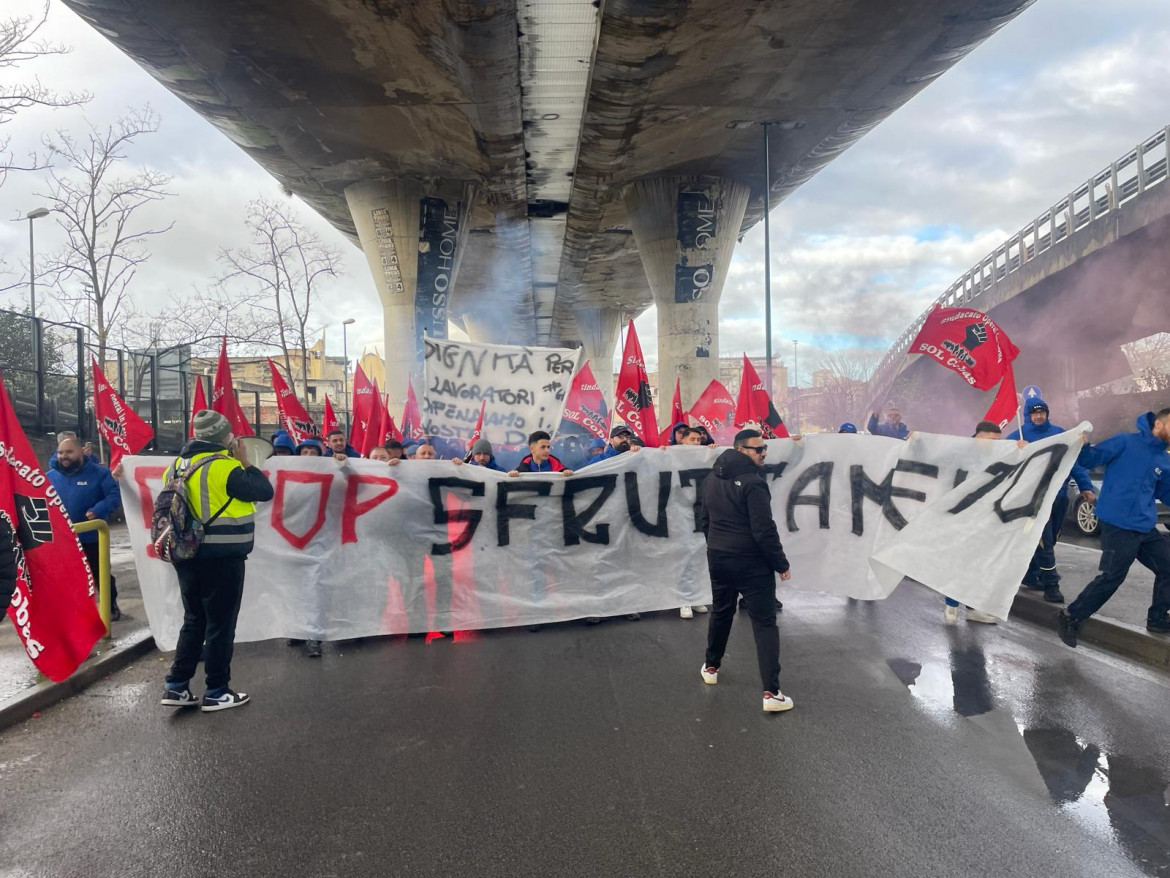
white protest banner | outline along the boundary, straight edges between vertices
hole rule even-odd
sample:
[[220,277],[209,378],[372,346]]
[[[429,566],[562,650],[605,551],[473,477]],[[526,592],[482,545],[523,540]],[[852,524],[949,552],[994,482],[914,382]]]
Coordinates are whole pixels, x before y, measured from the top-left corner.
[[529,434],[538,430],[554,433],[559,425],[570,380],[577,370],[580,350],[484,344],[427,338],[424,342],[425,391],[423,395],[423,431],[426,435],[468,440],[474,430],[482,400],[487,402],[483,435],[495,445],[524,446]]
[[[678,446],[627,453],[580,470],[573,477],[531,474],[519,478],[449,461],[407,461],[395,467],[358,459],[272,458],[263,464],[276,489],[273,502],[260,505],[236,639],[243,641],[282,637],[338,639],[380,634],[527,625],[665,609],[710,601],[710,587],[695,500],[720,451]],[[1003,617],[1031,557],[1056,490],[1063,490],[1082,441],[1077,429],[1018,450],[1014,443],[915,433],[909,442],[841,433],[771,441],[764,474],[796,587],[859,598],[885,598],[906,572],[943,593]],[[183,615],[172,567],[150,556],[149,516],[168,458],[127,457],[122,493],[146,610],[159,647],[173,648]]]

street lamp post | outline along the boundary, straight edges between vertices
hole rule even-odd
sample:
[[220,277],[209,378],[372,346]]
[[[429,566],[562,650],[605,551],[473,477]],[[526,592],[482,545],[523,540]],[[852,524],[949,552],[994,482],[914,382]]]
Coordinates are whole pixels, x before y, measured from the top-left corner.
[[342,321],[343,335],[343,356],[345,363],[343,377],[345,413],[346,433],[349,434],[350,430],[350,405],[348,385],[348,378],[349,370],[347,340],[347,326],[356,322],[354,318],[350,318]]
[[793,340],[794,352],[794,366],[793,385],[794,389],[793,396],[793,409],[795,416],[797,430],[800,431],[800,421],[798,413],[798,396],[799,382],[798,359],[798,340]]
[[39,207],[27,213],[26,218],[29,223],[29,280],[31,316],[36,319],[37,313],[35,283],[35,269],[34,220],[47,216],[51,213],[47,208]]
[[764,172],[764,224],[765,246],[765,347],[765,383],[770,396],[774,391],[773,379],[772,326],[770,268],[770,176],[769,121],[761,123],[763,134]]

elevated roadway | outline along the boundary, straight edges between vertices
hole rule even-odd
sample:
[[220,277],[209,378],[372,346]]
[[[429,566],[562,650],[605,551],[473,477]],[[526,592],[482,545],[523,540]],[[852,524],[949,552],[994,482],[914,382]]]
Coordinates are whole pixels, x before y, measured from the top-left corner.
[[[1014,366],[1018,385],[1039,384],[1059,423],[1074,423],[1079,419],[1078,394],[1133,373],[1121,346],[1170,329],[1166,293],[1170,285],[1170,187],[1166,185],[1168,129],[1161,129],[1076,187],[957,279],[934,303],[944,307],[971,307],[992,315],[1022,352]],[[968,387],[952,373],[906,354],[929,309],[906,329],[883,358],[871,381],[862,417],[892,398],[905,409],[913,408],[913,427],[951,432],[968,430],[992,401],[990,396]]]
[[[365,251],[383,302],[389,390],[399,399],[419,361],[422,334],[444,335],[448,318],[482,340],[583,345],[604,383],[620,322],[656,302],[660,311],[658,350],[663,387],[677,374],[691,399],[718,373],[718,300],[736,239],[761,218],[764,186],[776,204],[1033,1],[1029,0],[773,0],[729,3],[722,0],[448,0],[416,4],[363,0],[207,0],[197,3],[160,3],[141,0],[63,0]],[[762,172],[761,122],[773,123],[771,179]]]

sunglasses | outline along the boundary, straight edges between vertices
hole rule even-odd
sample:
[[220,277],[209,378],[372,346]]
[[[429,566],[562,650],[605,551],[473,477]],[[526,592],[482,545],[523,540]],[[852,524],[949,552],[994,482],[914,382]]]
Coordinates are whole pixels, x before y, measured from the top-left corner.
[[767,446],[765,445],[749,446],[745,445],[741,446],[744,450],[751,451],[763,455],[767,453]]

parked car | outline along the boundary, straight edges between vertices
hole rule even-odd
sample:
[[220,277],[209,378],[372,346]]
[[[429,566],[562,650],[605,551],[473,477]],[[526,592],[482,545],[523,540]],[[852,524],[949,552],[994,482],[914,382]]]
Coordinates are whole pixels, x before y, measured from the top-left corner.
[[[1100,523],[1095,514],[1095,502],[1082,500],[1075,482],[1070,478],[1067,489],[1069,501],[1065,522],[1072,525],[1072,532],[1088,537],[1097,537],[1100,532]],[[1157,505],[1157,522],[1170,530],[1170,508],[1158,501]],[[1102,485],[1103,470],[1095,469],[1090,472],[1090,478],[1095,493],[1099,494]]]

